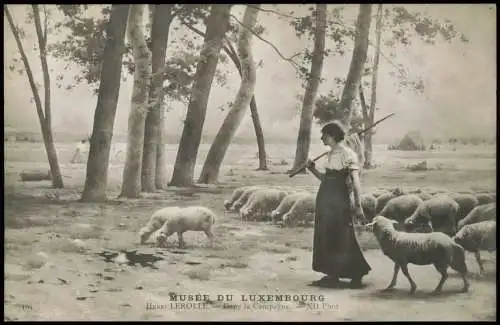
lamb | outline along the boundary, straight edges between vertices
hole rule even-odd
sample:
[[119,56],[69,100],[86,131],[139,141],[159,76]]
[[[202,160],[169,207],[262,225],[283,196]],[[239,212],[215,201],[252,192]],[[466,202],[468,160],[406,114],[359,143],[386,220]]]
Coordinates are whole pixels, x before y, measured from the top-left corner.
[[235,202],[238,200],[245,191],[246,190],[254,188],[257,188],[257,186],[245,186],[237,188],[233,191],[231,198],[229,200],[225,200],[224,203],[224,207],[226,210],[230,210],[234,203]]
[[179,248],[185,247],[185,243],[183,239],[183,233],[187,231],[203,231],[209,239],[211,244],[213,243],[214,236],[211,231],[213,224],[215,223],[216,217],[215,213],[211,210],[202,206],[190,206],[181,208],[179,210],[168,211],[172,213],[166,214],[166,220],[158,231],[157,242],[157,246],[161,247],[165,245],[169,236],[176,232],[178,236],[178,242]]
[[480,256],[480,250],[487,250],[491,252],[496,251],[496,221],[489,220],[467,225],[460,229],[452,239],[458,244],[462,246],[465,250],[474,253],[475,257],[480,269],[480,274],[483,275],[485,271]]
[[476,197],[478,201],[478,205],[482,205],[491,203],[495,201],[491,195],[483,193],[479,194],[477,194]]
[[139,238],[140,244],[144,244],[150,237],[154,232],[161,228],[166,221],[168,216],[177,214],[180,210],[180,207],[176,206],[169,206],[171,207],[166,207],[154,212],[147,224],[139,230]]
[[248,220],[250,216],[254,219],[259,218],[264,218],[268,216],[272,211],[278,207],[282,200],[288,193],[287,191],[281,189],[271,188],[265,189],[260,189],[254,192],[248,200],[248,202],[240,209],[240,213],[242,220]]
[[465,218],[470,211],[479,204],[478,200],[474,195],[470,194],[453,194],[449,196],[459,204],[459,209],[457,218],[457,222],[464,218]]
[[239,212],[241,207],[245,205],[252,194],[259,189],[260,189],[264,188],[260,186],[254,186],[252,187],[247,189],[243,191],[243,192],[240,196],[233,204],[230,209],[231,210],[237,212]]
[[379,214],[387,218],[397,221],[399,225],[403,224],[406,219],[415,212],[419,205],[424,201],[414,194],[406,194],[389,200],[385,206]]
[[305,194],[300,197],[292,206],[288,212],[283,215],[283,225],[288,226],[295,226],[301,221],[305,223],[309,223],[314,221],[315,211],[315,207],[316,195],[312,194]]
[[277,223],[276,222],[281,220],[281,218],[284,214],[288,212],[295,202],[301,197],[309,193],[305,191],[298,191],[300,192],[295,192],[287,195],[283,199],[278,206],[278,207],[271,212],[271,219],[273,223]]
[[457,232],[457,216],[460,205],[448,196],[438,196],[421,203],[411,216],[406,219],[404,223],[408,230],[414,229],[415,225],[430,223],[435,231],[444,233],[452,237]]
[[466,225],[471,224],[477,223],[483,221],[492,220],[496,220],[496,203],[491,203],[489,204],[479,205],[472,209],[468,215],[463,219],[458,222],[458,229],[460,229]]
[[375,216],[376,212],[377,199],[371,194],[363,194],[361,197],[361,203],[363,211],[367,220],[371,220]]
[[411,277],[408,271],[408,264],[423,265],[428,265],[433,264],[437,271],[441,274],[441,278],[433,293],[440,293],[444,284],[448,276],[447,272],[448,266],[459,272],[463,280],[463,292],[467,292],[469,288],[469,283],[466,277],[468,272],[465,260],[465,253],[463,248],[457,244],[447,235],[439,232],[423,233],[408,233],[395,230],[393,224],[397,222],[381,216],[377,216],[367,226],[372,229],[384,255],[388,256],[394,263],[394,271],[392,280],[388,286],[384,291],[391,290],[396,284],[399,271],[400,268],[409,281],[411,287],[410,294],[414,294],[417,288],[416,284]]

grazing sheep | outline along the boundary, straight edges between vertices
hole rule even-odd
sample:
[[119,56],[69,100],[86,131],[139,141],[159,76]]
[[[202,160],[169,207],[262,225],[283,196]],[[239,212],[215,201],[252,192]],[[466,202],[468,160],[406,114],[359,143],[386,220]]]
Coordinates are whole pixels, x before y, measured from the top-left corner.
[[179,212],[181,208],[177,206],[173,206],[169,207],[165,207],[153,213],[145,227],[141,228],[139,231],[139,240],[141,244],[145,243],[150,237],[154,232],[160,229],[170,215],[174,215]]
[[305,191],[299,191],[301,192],[296,192],[289,194],[283,198],[283,199],[278,206],[278,207],[271,212],[271,220],[275,223],[278,221],[280,221],[283,215],[288,212],[295,202],[301,197],[309,193]]
[[476,197],[478,201],[478,205],[482,205],[487,204],[494,202],[494,200],[492,196],[488,194],[482,193],[481,194],[477,194]]
[[[416,195],[412,194],[406,194],[389,200],[385,206],[379,214],[387,218],[394,220],[398,222],[398,226],[398,230],[403,230],[404,226],[402,225],[407,218],[413,214],[419,205],[423,203],[423,200]],[[401,225],[401,229],[399,229]]]
[[466,250],[475,254],[476,260],[480,268],[480,274],[484,275],[484,268],[480,256],[480,250],[487,250],[491,252],[496,251],[496,221],[489,220],[467,225],[460,229],[456,235],[452,239]]
[[288,193],[287,191],[281,189],[271,188],[264,189],[260,189],[254,192],[250,197],[245,205],[240,209],[240,213],[242,220],[266,218],[272,211],[278,207],[282,200]]
[[361,197],[361,203],[362,207],[365,217],[368,221],[372,220],[376,213],[376,211],[377,199],[371,194],[363,194]]
[[187,231],[203,231],[212,243],[214,238],[211,229],[215,222],[216,216],[212,210],[202,206],[191,206],[189,207],[183,207],[176,211],[175,210],[168,214],[165,222],[158,231],[157,242],[157,246],[165,246],[167,238],[176,232],[178,236],[178,244],[180,248],[186,245],[183,239],[183,233]]
[[467,267],[465,261],[465,253],[463,248],[457,244],[448,236],[442,233],[437,232],[425,233],[408,233],[395,230],[393,224],[397,222],[381,216],[376,216],[371,223],[367,224],[373,231],[383,253],[391,259],[394,263],[394,272],[392,280],[385,290],[391,290],[396,284],[400,268],[409,281],[411,286],[410,294],[414,294],[417,288],[416,284],[411,277],[408,271],[408,264],[423,265],[428,265],[433,264],[437,271],[441,274],[441,278],[433,293],[440,292],[448,276],[447,272],[448,266],[459,272],[463,280],[463,292],[467,292],[469,288],[469,283],[466,277],[467,273]]
[[233,191],[231,198],[229,200],[225,200],[224,203],[224,207],[226,210],[230,210],[234,203],[235,202],[238,200],[245,191],[246,190],[254,188],[257,188],[257,186],[245,186],[237,188]]
[[468,215],[464,218],[458,222],[458,229],[460,229],[466,225],[471,224],[477,223],[483,221],[492,220],[496,220],[496,203],[491,203],[489,204],[479,205],[472,209]]
[[459,209],[457,218],[457,222],[461,220],[467,216],[471,210],[479,204],[478,200],[474,195],[470,194],[453,194],[449,196],[459,204]]
[[231,210],[237,212],[239,212],[241,207],[245,205],[252,194],[259,189],[263,189],[263,187],[259,186],[254,186],[252,187],[247,189],[243,191],[243,192],[240,196],[233,204],[230,209]]
[[387,203],[392,199],[399,196],[391,192],[389,193],[383,194],[378,197],[377,199],[376,212],[377,214],[380,213]]
[[421,203],[411,216],[404,221],[407,230],[414,230],[415,225],[430,223],[435,232],[442,232],[452,237],[457,232],[457,217],[459,206],[457,202],[447,196],[438,196]]
[[315,208],[316,194],[306,194],[297,199],[288,212],[283,215],[283,225],[288,226],[295,226],[301,221],[305,223],[309,223],[314,221],[315,212]]

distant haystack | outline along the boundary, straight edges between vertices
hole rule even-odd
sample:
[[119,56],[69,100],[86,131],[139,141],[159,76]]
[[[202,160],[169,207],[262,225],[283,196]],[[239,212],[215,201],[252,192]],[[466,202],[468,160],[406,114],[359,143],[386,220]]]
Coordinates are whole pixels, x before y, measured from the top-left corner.
[[405,135],[399,143],[400,144],[392,146],[388,149],[397,150],[426,150],[426,147],[422,136],[420,132],[416,131],[411,131],[405,134]]

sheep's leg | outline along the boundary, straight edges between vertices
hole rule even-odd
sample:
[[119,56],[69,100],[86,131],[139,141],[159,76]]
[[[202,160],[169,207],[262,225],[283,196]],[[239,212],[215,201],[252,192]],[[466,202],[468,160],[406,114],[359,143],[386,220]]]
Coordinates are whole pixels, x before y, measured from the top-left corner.
[[406,276],[410,283],[411,287],[410,294],[414,294],[416,290],[416,284],[411,277],[408,270],[407,264],[403,264],[405,265],[400,265],[402,271],[405,276]]
[[181,232],[177,232],[178,238],[178,242],[179,248],[181,248],[185,247],[185,243],[183,239],[183,233]]
[[475,257],[480,269],[480,274],[482,277],[485,273],[484,267],[482,263],[480,255],[480,251],[478,250],[475,252],[474,253]]
[[448,277],[447,270],[448,265],[435,265],[435,267],[437,270],[441,275],[441,279],[438,284],[433,293],[438,293],[442,291],[442,288],[444,284]]
[[388,291],[392,289],[396,285],[398,273],[399,273],[400,267],[398,263],[396,263],[395,262],[394,267],[393,277],[390,283],[387,288],[386,288],[382,291]]
[[214,242],[214,236],[211,231],[210,229],[206,229],[208,230],[204,230],[204,231],[210,242],[211,247],[212,246]]

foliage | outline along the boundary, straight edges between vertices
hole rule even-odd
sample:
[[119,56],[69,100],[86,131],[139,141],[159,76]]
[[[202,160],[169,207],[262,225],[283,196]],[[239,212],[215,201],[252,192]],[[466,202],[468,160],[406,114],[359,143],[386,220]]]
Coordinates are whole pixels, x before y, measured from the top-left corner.
[[[318,124],[322,124],[335,119],[340,120],[342,117],[342,112],[340,108],[340,98],[332,90],[326,95],[320,95],[315,103],[315,107],[313,112],[313,116]],[[363,123],[363,118],[360,110],[355,108],[351,121],[351,127],[357,127]],[[355,106],[359,108],[359,105]]]

